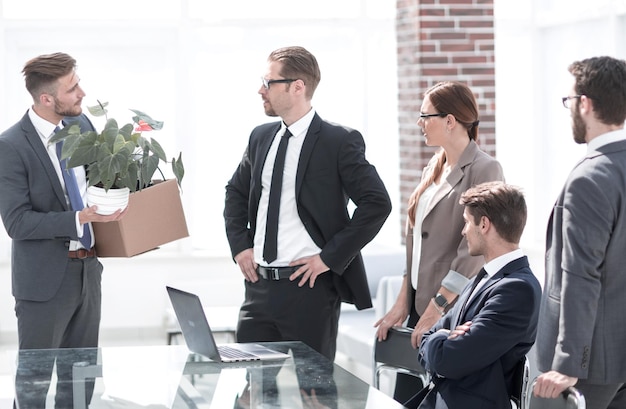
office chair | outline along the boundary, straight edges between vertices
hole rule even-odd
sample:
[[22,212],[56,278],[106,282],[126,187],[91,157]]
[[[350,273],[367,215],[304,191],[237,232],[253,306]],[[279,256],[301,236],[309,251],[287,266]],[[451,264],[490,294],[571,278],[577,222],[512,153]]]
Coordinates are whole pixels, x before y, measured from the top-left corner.
[[408,374],[419,378],[425,387],[430,381],[430,377],[426,370],[422,367],[417,358],[417,350],[413,349],[410,341],[412,332],[412,328],[400,327],[393,327],[388,330],[387,340],[380,342],[375,339],[374,358],[374,363],[375,367],[374,376],[374,388],[379,389],[380,374],[384,370],[392,370],[398,373]]
[[513,381],[513,394],[511,395],[512,409],[526,409],[526,405],[528,390],[528,384],[530,376],[530,366],[528,358],[525,355],[518,363],[515,369]]
[[532,392],[536,382],[536,377],[529,388],[526,392],[527,394],[527,405],[525,409],[586,409],[586,405],[584,397],[575,387],[569,387],[564,391],[563,391],[559,397],[552,399],[535,397]]

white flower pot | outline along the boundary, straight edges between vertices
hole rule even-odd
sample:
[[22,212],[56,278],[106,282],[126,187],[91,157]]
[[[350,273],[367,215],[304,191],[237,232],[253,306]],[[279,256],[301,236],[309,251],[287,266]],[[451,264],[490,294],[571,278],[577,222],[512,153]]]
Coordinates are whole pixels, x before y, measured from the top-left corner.
[[102,188],[94,186],[89,186],[87,189],[87,203],[89,207],[95,205],[98,207],[96,213],[103,215],[108,215],[112,214],[119,209],[125,209],[127,206],[130,192],[129,188],[113,189],[106,191]]

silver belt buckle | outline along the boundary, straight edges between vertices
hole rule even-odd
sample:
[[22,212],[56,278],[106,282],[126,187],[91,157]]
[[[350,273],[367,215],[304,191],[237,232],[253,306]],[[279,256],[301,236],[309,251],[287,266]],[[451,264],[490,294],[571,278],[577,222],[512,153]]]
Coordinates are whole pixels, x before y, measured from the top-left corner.
[[275,281],[276,281],[280,280],[279,269],[280,268],[271,268],[271,279]]

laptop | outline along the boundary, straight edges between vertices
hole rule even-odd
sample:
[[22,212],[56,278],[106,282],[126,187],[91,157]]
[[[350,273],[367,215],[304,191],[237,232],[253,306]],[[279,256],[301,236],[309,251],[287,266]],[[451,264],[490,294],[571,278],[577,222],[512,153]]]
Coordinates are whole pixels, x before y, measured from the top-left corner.
[[236,362],[270,360],[281,360],[289,358],[289,355],[255,343],[240,343],[217,345],[198,296],[194,294],[168,286],[166,286],[167,291],[173,307],[188,349],[193,352],[204,356],[216,362]]

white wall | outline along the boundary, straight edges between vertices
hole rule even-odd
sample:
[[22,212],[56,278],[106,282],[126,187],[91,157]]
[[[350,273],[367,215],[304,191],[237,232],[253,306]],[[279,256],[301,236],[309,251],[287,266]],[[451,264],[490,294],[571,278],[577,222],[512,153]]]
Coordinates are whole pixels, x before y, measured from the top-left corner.
[[[154,253],[127,260],[105,260],[104,284],[103,329],[159,326],[166,301],[163,285],[170,280],[188,281],[196,278],[217,289],[224,274],[240,275],[230,260],[222,219],[224,187],[242,156],[251,128],[270,119],[264,115],[258,90],[268,54],[277,47],[302,44],[317,56],[323,77],[312,103],[322,117],[360,130],[366,139],[368,159],[377,167],[392,197],[395,210],[375,241],[384,245],[400,244],[396,55],[395,36],[395,0],[319,0],[310,8],[311,2],[278,0],[263,1],[209,2],[202,0],[112,0],[97,4],[76,0],[0,0],[0,131],[19,120],[31,103],[20,71],[27,60],[39,54],[63,51],[77,58],[80,82],[87,94],[83,105],[94,105],[97,99],[110,102],[110,116],[124,122],[131,119],[129,108],[141,110],[166,123],[163,130],[153,134],[171,157],[182,149],[186,172],[183,187],[183,203],[191,236]],[[0,335],[15,330],[12,298],[10,294],[10,241],[0,228]],[[95,118],[96,127],[104,126],[102,118]],[[244,294],[230,287],[235,298]]]

